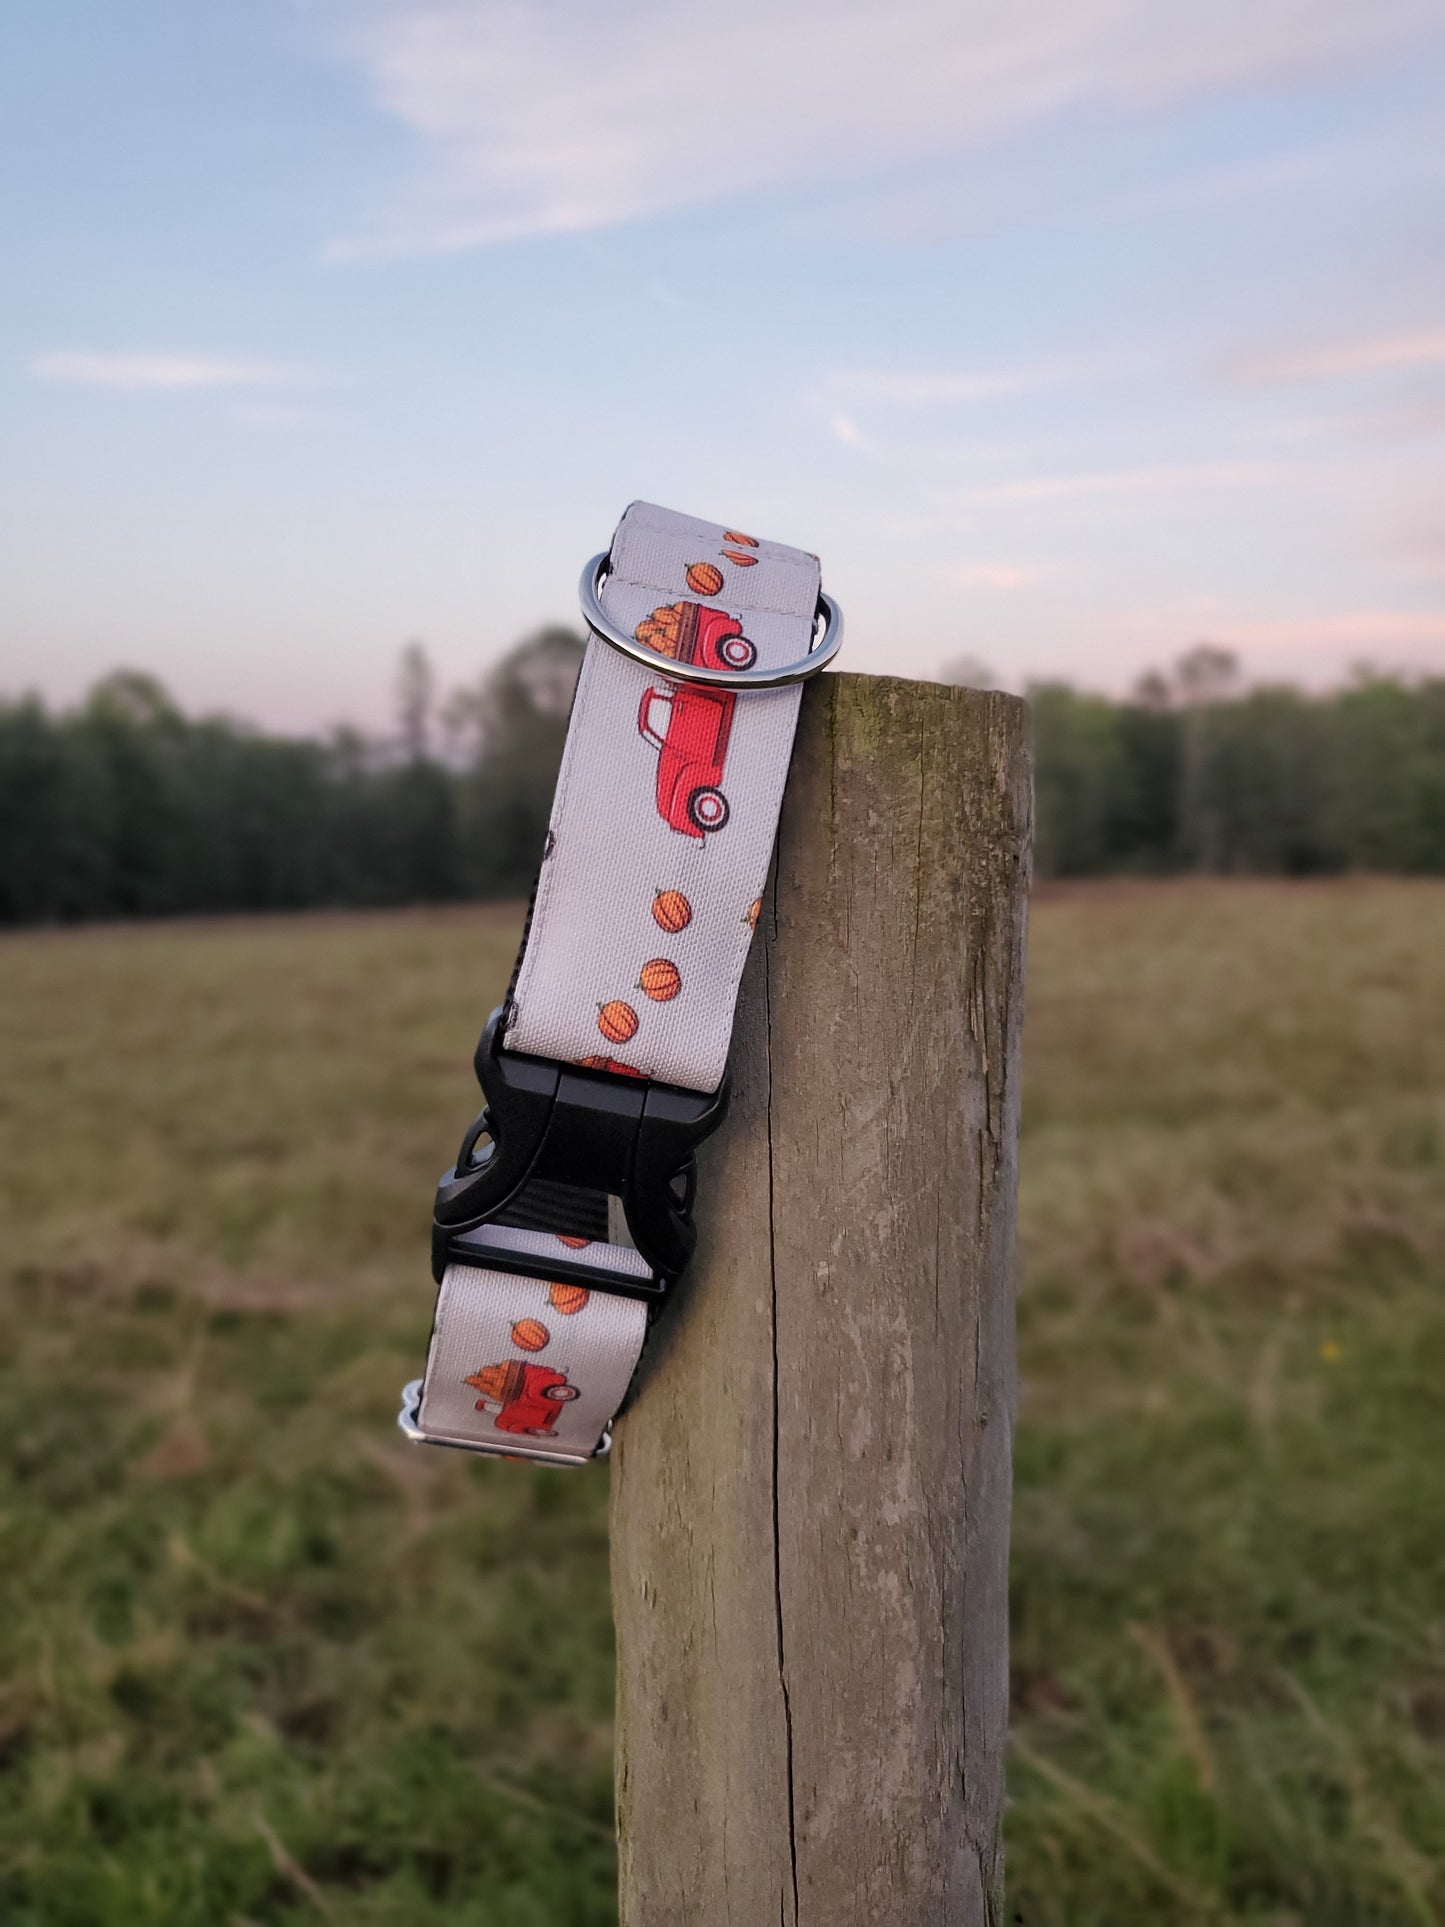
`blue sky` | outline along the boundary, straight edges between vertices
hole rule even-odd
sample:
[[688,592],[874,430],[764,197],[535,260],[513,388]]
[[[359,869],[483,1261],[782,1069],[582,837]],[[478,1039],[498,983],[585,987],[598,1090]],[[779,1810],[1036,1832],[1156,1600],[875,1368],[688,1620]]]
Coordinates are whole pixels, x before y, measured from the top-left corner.
[[467,680],[539,620],[574,618],[576,571],[637,494],[815,549],[850,621],[846,667],[923,676],[968,653],[1012,686],[1050,674],[1113,690],[1202,637],[1235,646],[1251,675],[1326,684],[1358,663],[1445,670],[1445,0],[892,0],[730,0],[729,6],[566,0],[48,0],[13,17],[0,85],[0,206],[8,296],[0,308],[0,690],[35,687],[65,702],[118,662],[155,670],[189,708],[223,707],[286,728],[387,720],[396,651],[423,637],[446,684]]

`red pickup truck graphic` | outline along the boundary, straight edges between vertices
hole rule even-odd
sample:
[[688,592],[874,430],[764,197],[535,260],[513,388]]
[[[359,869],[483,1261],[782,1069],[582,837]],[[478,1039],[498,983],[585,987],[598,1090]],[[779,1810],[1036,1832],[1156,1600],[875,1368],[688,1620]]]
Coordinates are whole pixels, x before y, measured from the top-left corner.
[[[722,785],[736,697],[731,691],[694,684],[649,687],[642,698],[638,720],[639,734],[659,752],[656,797],[658,811],[675,831],[699,838],[724,827],[731,812]],[[638,640],[677,660],[717,669],[746,670],[756,661],[756,646],[743,635],[740,623],[726,612],[685,601],[656,609],[635,631]]]
[[475,1403],[480,1412],[499,1406],[492,1419],[497,1430],[537,1437],[555,1437],[556,1407],[579,1398],[580,1389],[570,1384],[563,1372],[513,1359],[484,1367],[464,1382],[482,1394]]

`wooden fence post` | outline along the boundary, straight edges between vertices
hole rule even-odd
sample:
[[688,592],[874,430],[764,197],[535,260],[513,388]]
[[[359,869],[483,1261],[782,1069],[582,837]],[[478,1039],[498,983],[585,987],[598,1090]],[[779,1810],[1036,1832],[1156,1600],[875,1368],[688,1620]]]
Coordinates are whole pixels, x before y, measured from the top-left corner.
[[702,1157],[699,1256],[648,1350],[638,1400],[618,1425],[612,1472],[612,1571],[618,1646],[618,1791],[622,1927],[992,1927],[1002,1919],[1001,1829],[1007,1713],[1007,1549],[1014,1391],[1014,1262],[1020,1042],[1031,819],[1031,764],[1026,706],[1015,698],[884,678],[824,676],[806,689],[770,888],[738,1011],[732,1116]]

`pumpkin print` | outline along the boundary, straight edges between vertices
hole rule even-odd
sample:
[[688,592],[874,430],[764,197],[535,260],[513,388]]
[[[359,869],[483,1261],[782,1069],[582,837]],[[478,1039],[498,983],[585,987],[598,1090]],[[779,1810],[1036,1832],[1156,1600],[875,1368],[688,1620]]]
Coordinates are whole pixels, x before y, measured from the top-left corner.
[[550,1341],[550,1333],[545,1325],[532,1317],[517,1321],[513,1326],[511,1334],[512,1341],[521,1351],[534,1352],[544,1349]]
[[686,928],[692,919],[693,912],[689,899],[681,892],[674,889],[659,889],[655,895],[652,906],[653,918],[660,928],[673,935]]
[[636,1010],[624,1000],[612,1000],[599,1006],[597,1023],[599,1031],[610,1043],[625,1044],[634,1037],[639,1027],[639,1019]]
[[592,1241],[584,1237],[568,1234],[557,1234],[559,1242],[572,1249],[583,1249]]
[[562,1316],[571,1316],[583,1310],[589,1300],[590,1294],[586,1288],[571,1283],[555,1282],[549,1286],[549,1300],[553,1308]]
[[758,898],[751,903],[744,915],[744,920],[748,923],[750,930],[756,930],[762,907],[762,899]]
[[751,549],[760,546],[757,539],[738,531],[729,529],[724,531],[724,539],[728,542],[738,544]]
[[753,555],[730,549],[725,549],[721,552],[727,560],[739,567],[748,567],[755,566],[759,558]]
[[646,1078],[647,1073],[637,1067],[626,1063],[604,1054],[594,1054],[578,1060],[579,1067],[639,1078]]
[[659,653],[674,659],[679,655],[684,612],[688,604],[662,605],[638,624],[634,632],[636,640]]
[[638,987],[652,1000],[658,1002],[668,1002],[677,996],[681,988],[681,977],[677,966],[670,959],[656,958],[643,965]]
[[716,565],[708,562],[698,562],[688,565],[685,574],[687,585],[694,593],[706,597],[716,596],[723,587],[723,575]]

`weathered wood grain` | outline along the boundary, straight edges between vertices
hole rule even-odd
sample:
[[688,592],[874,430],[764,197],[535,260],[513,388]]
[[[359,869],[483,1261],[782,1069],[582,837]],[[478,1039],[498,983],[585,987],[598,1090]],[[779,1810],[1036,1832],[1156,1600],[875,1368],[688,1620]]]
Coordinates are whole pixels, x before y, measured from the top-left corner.
[[612,1473],[613,1582],[618,1641],[618,1786],[622,1927],[984,1927],[1002,1919],[1001,1826],[1007,1710],[1007,1550],[1014,1385],[1013,1291],[1020,1040],[1031,817],[1028,712],[1016,698],[881,678],[823,676],[806,691],[770,890],[738,1010],[732,1117],[701,1160],[699,1256],[648,1351],[639,1395],[618,1426]]

